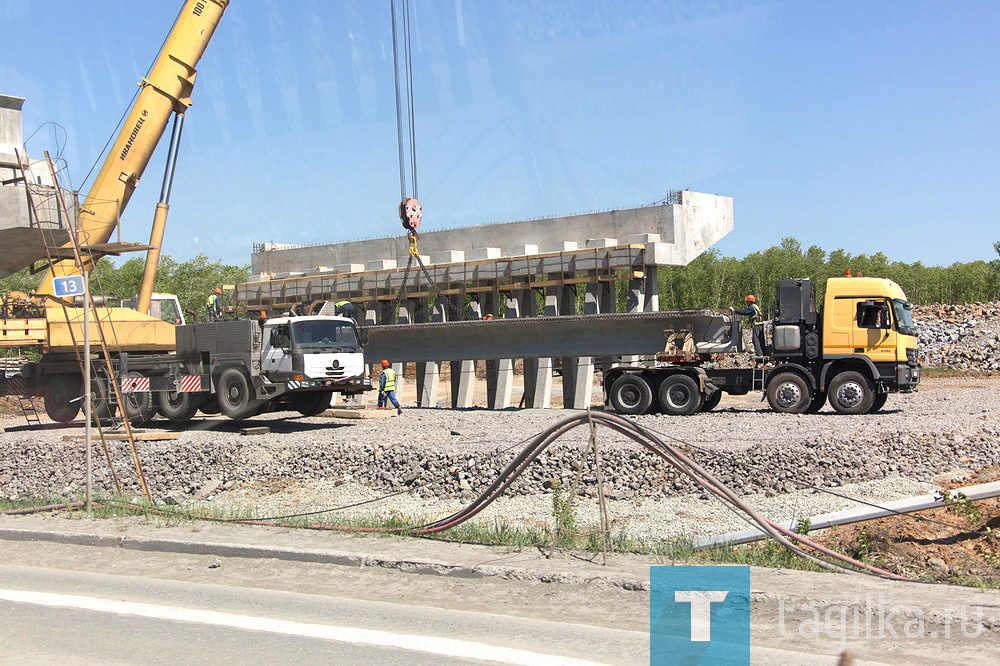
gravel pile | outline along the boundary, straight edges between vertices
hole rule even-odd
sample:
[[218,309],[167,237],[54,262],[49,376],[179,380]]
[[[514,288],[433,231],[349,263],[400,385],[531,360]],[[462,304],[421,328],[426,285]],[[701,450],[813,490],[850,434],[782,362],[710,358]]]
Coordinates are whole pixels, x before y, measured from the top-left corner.
[[[208,485],[215,492],[259,483],[282,492],[302,479],[361,485],[382,493],[409,490],[418,496],[467,500],[493,480],[528,438],[560,418],[554,409],[495,412],[409,409],[400,417],[370,421],[261,417],[255,421],[272,426],[272,435],[240,437],[234,423],[208,418],[176,440],[138,442],[145,473],[153,496],[191,498]],[[694,453],[705,466],[738,492],[774,495],[795,490],[794,478],[826,487],[902,476],[923,483],[944,472],[1000,463],[1000,449],[994,444],[1000,434],[998,380],[984,377],[980,386],[959,382],[904,396],[891,396],[884,413],[847,418],[827,410],[815,415],[780,415],[766,410],[753,396],[726,398],[718,411],[689,417],[642,416],[646,426],[718,454]],[[7,432],[0,440],[0,492],[6,497],[77,494],[83,481],[83,444],[78,440],[62,441],[66,430]],[[677,477],[668,464],[607,430],[599,431],[607,496],[620,501],[700,494],[689,480]],[[548,450],[510,489],[511,496],[545,494],[555,479],[569,487],[586,443],[586,431],[578,428]],[[110,452],[128,492],[139,492],[127,445],[113,441]],[[102,488],[113,487],[100,450],[95,460],[96,482]],[[589,463],[583,467],[581,494],[596,494],[595,474]]]
[[960,305],[943,305],[915,306],[913,312],[914,321],[917,326],[922,364],[934,367],[943,367],[956,370],[985,372],[1000,370],[1000,302]]

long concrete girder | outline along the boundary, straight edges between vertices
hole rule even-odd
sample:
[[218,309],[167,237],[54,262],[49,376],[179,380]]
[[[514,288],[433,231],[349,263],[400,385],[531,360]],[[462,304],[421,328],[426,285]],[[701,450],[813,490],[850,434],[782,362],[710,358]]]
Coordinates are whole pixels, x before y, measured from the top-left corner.
[[[479,225],[432,231],[427,220],[420,236],[420,251],[432,256],[450,251],[472,252],[494,250],[503,258],[533,253],[526,246],[545,253],[554,246],[568,242],[584,247],[589,239],[612,238],[624,241],[631,235],[657,235],[660,241],[657,251],[650,256],[649,265],[685,265],[716,243],[733,229],[733,201],[730,197],[687,191],[672,191],[666,202],[641,207],[531,220]],[[375,261],[392,260],[404,263],[407,256],[407,238],[401,233],[396,236],[340,243],[303,246],[264,243],[252,254],[252,273],[270,275],[311,270],[317,267],[364,264]]]
[[708,343],[714,346],[713,351],[719,351],[731,341],[731,317],[727,311],[701,309],[693,310],[592,315],[537,317],[376,326],[368,327],[368,342],[365,348],[366,358],[413,362],[464,360],[492,360],[516,358],[591,357],[652,354],[663,350],[667,339],[665,331],[690,330],[696,345]]

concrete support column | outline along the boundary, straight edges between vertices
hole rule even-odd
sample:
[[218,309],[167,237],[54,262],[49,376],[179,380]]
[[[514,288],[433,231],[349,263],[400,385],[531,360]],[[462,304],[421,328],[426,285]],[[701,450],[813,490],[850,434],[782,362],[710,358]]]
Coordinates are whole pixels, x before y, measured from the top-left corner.
[[[628,281],[628,290],[626,302],[626,312],[630,313],[634,313],[646,311],[647,280],[645,276],[640,278],[633,278]],[[622,364],[629,364],[636,363],[640,358],[636,355],[626,355],[621,357]]]
[[[486,360],[486,375],[488,407],[492,409],[505,409],[510,405],[513,385],[513,361],[510,359]],[[495,318],[499,317],[499,294],[496,290],[482,295],[482,302],[483,314],[492,314]],[[513,318],[519,316],[520,309],[517,300],[510,295],[506,300],[506,310],[505,317]]]
[[[592,315],[608,313],[614,313],[616,309],[615,283],[610,281],[596,282],[587,285],[584,301],[583,315]],[[602,357],[592,361],[602,372],[611,367],[612,357]],[[591,277],[596,277],[597,271],[590,271]]]
[[[475,360],[462,360],[450,362],[451,404],[452,408],[467,408],[472,406],[473,394],[475,383]],[[464,297],[460,294],[449,297],[454,307],[451,312],[461,311]],[[479,303],[473,299],[470,303],[470,318],[480,318],[474,314],[478,311]]]
[[[524,358],[523,362],[524,372],[524,391],[523,404],[529,408],[548,408],[551,403],[551,359]],[[514,297],[518,304],[519,316],[526,317],[536,316],[537,301],[535,291],[531,289],[514,291]]]
[[[561,357],[562,377],[563,407],[570,409],[586,409],[590,404],[593,392],[593,360],[589,357]],[[574,284],[550,288],[550,296],[555,296],[555,305],[558,315],[567,316],[577,315],[577,290]]]
[[[437,405],[440,373],[440,362],[435,360],[430,362],[422,362],[417,364],[417,401],[419,407],[433,407]],[[446,321],[446,303],[436,301],[433,312],[428,320],[428,299],[422,298],[417,300],[416,316],[418,321],[426,321],[441,322]]]

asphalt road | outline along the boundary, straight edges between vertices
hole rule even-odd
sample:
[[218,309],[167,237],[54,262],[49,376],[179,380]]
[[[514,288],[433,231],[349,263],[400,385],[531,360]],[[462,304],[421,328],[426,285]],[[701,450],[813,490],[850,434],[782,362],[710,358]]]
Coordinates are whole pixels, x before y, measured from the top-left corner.
[[[60,664],[310,663],[456,663],[481,662],[551,664],[614,663],[641,663],[648,659],[648,637],[644,632],[407,604],[273,590],[247,586],[219,585],[27,566],[1,565],[0,576],[0,663]],[[331,575],[342,575],[339,566]]]

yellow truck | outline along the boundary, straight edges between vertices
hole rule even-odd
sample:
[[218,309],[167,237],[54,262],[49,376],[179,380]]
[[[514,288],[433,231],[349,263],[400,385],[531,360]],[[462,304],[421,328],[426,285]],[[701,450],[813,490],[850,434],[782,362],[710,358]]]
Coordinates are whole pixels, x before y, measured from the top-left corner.
[[[844,414],[861,414],[881,410],[890,392],[914,392],[920,380],[916,334],[910,306],[901,287],[891,280],[867,277],[829,278],[821,309],[817,309],[814,286],[809,279],[784,279],[777,286],[777,315],[773,320],[773,332],[762,363],[752,368],[716,368],[708,364],[711,354],[696,354],[682,360],[661,355],[655,363],[616,366],[604,374],[606,400],[619,413],[640,414],[659,409],[668,414],[685,415],[717,407],[723,393],[745,394],[755,390],[764,392],[772,410],[788,413],[818,412],[827,401],[835,411]],[[736,326],[728,352],[742,352],[742,332]]]

